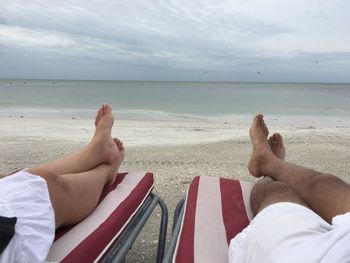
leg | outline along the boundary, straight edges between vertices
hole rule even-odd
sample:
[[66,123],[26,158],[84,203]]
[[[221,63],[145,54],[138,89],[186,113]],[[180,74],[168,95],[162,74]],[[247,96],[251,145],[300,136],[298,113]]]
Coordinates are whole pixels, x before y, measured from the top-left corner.
[[114,120],[111,107],[108,105],[104,105],[98,110],[95,123],[96,129],[94,136],[89,144],[79,151],[60,159],[45,163],[29,169],[27,171],[33,174],[42,175],[58,175],[76,173],[81,173],[92,169],[102,163],[111,164],[115,159],[116,146],[111,137],[111,131]]
[[[282,162],[271,165],[275,168],[267,171],[274,179],[287,183],[300,194],[305,201],[309,204],[312,209],[327,221],[331,222],[332,218],[337,215],[343,214],[350,211],[350,186],[339,178],[333,175],[321,173],[285,162]],[[276,169],[280,172],[277,173],[272,170]]]
[[[252,190],[250,201],[254,216],[258,214],[261,210],[272,204],[282,202],[290,202],[299,204],[307,207],[307,205],[298,193],[294,190],[286,183],[276,181],[270,177],[265,176],[257,182]],[[278,159],[284,160],[285,154],[285,150],[282,138],[280,134],[274,134],[267,140],[273,153]],[[265,126],[264,131],[266,138],[269,132],[268,131]]]
[[334,216],[345,213],[350,211],[350,186],[338,178],[332,175],[319,173],[305,168],[288,163],[276,157],[273,153],[264,133],[265,126],[262,115],[258,115],[254,118],[250,133],[253,146],[253,151],[251,159],[249,163],[248,168],[251,174],[257,177],[264,175],[268,175],[274,179],[288,184],[292,188],[299,193],[299,194],[312,209],[327,221],[330,222]]
[[257,182],[252,190],[250,201],[254,216],[258,214],[258,213],[269,205],[281,202],[290,202],[299,204],[308,207],[307,205],[298,193],[294,190],[287,184],[283,182],[275,181],[269,177],[266,176]]
[[52,175],[39,175],[47,181],[51,202],[55,212],[56,229],[57,227],[75,224],[83,219],[91,213],[97,204],[103,189],[106,185],[114,182],[116,173],[122,163],[124,156],[124,149],[121,141],[114,139],[114,141],[118,148],[117,157],[112,164],[102,164],[91,170],[82,173],[74,174]]

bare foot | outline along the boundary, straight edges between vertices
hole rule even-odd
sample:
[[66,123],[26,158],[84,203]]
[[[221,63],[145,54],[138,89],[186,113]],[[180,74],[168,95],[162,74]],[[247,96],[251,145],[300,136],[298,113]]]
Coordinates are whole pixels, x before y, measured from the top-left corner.
[[[285,150],[282,137],[279,133],[274,133],[273,135],[269,137],[268,142],[272,151],[275,156],[282,160],[284,160],[285,156]],[[274,181],[274,179],[268,176],[264,175],[257,183],[263,183],[264,181],[268,182],[270,181]]]
[[269,137],[268,142],[270,146],[272,151],[279,159],[284,160],[285,156],[285,149],[282,136],[278,133],[274,133],[273,135]]
[[90,144],[93,149],[94,154],[99,158],[99,163],[113,164],[118,157],[118,148],[111,136],[111,133],[114,121],[114,118],[112,114],[112,110],[111,106],[107,104],[103,104],[97,112],[95,123],[96,128],[95,133]]
[[260,177],[264,175],[264,174],[268,174],[265,169],[268,164],[272,160],[277,157],[273,153],[269,144],[267,138],[269,132],[263,119],[263,114],[259,114],[254,117],[250,130],[250,136],[253,148],[252,154],[250,160],[248,164],[248,169],[251,174],[256,177]]
[[110,105],[106,104],[102,104],[102,105],[97,112],[96,115],[95,121],[96,131],[99,129],[108,128],[112,129],[110,128],[112,127],[114,122],[114,118],[112,113],[112,109]]
[[120,167],[123,161],[125,156],[125,152],[123,144],[123,142],[117,138],[113,138],[113,141],[117,148],[117,154],[114,156],[116,157],[114,161],[111,166],[114,168],[112,168],[113,172],[110,181],[108,182],[108,186],[114,183],[116,177]]

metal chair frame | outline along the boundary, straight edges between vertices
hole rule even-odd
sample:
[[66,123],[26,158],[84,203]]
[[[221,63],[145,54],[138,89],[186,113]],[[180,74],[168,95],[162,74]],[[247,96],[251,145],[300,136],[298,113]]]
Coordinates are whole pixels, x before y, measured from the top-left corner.
[[166,239],[168,219],[168,211],[166,206],[163,200],[157,195],[151,192],[142,205],[127,226],[116,240],[110,247],[107,252],[103,257],[100,262],[107,263],[114,263],[125,262],[125,259],[128,253],[142,229],[143,227],[150,217],[156,206],[159,205],[161,209],[162,213],[159,234],[158,246],[157,255],[157,263],[161,263],[164,256]]

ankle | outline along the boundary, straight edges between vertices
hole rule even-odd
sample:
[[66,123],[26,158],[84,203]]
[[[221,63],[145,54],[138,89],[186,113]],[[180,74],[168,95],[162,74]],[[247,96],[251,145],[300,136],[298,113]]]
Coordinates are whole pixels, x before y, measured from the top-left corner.
[[268,154],[261,156],[260,164],[260,168],[263,174],[271,177],[274,179],[276,179],[276,174],[278,174],[279,168],[280,166],[283,161],[278,158],[273,154],[271,153],[272,154]]
[[283,167],[284,161],[274,156],[271,157],[268,162],[265,163],[264,170],[264,174],[265,174],[276,180],[280,181],[281,172],[283,169]]

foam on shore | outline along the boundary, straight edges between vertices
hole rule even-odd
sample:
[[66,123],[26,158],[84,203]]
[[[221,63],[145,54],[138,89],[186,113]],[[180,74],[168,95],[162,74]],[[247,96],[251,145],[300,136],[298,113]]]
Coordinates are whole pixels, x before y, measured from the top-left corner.
[[[210,118],[191,118],[175,120],[142,120],[116,119],[113,131],[113,136],[121,138],[126,146],[165,145],[176,145],[199,144],[239,139],[247,137],[252,115],[233,115],[224,117]],[[88,142],[94,133],[94,122],[93,118],[38,118],[29,118],[26,116],[14,116],[12,117],[0,117],[1,128],[0,133],[0,137],[7,138],[25,137],[34,140],[48,139],[81,142]],[[325,131],[340,134],[349,134],[350,130],[350,118],[343,117],[321,116],[287,116],[268,115],[264,117],[270,129],[271,133],[278,131],[287,136],[302,134],[306,132],[321,133]]]

